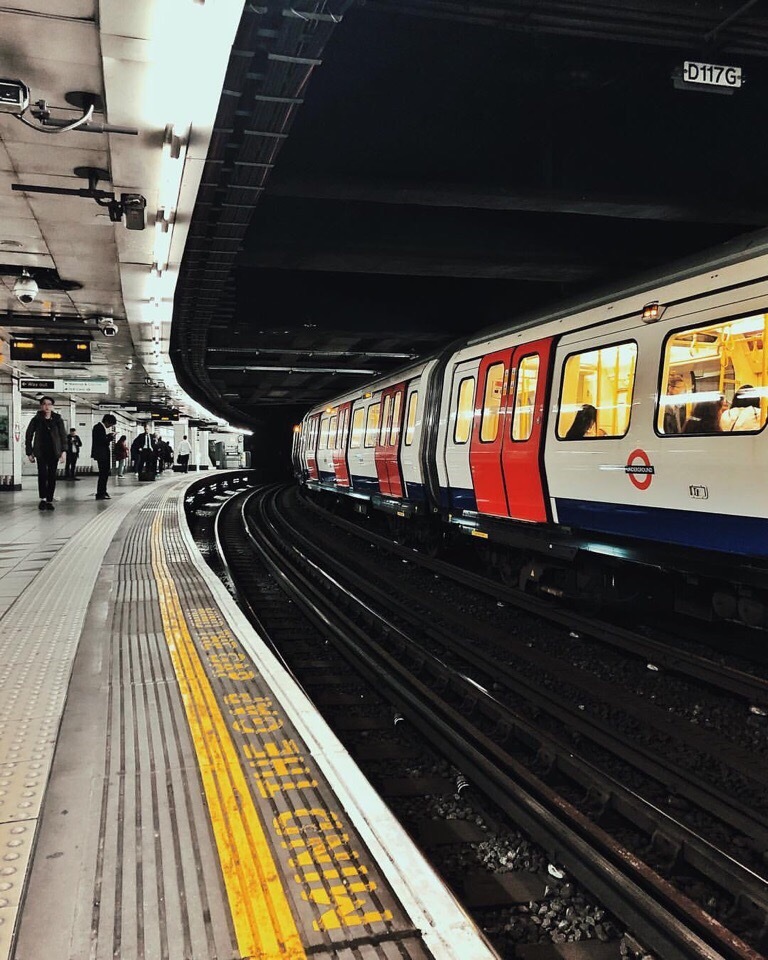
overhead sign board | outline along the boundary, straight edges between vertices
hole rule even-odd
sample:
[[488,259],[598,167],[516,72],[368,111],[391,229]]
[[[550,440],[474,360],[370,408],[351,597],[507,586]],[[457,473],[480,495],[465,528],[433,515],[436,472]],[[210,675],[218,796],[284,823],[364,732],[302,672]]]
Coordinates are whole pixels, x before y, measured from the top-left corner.
[[684,82],[711,86],[725,87],[732,89],[741,88],[743,80],[741,67],[721,65],[692,61],[684,61],[682,77]]
[[10,345],[10,359],[16,361],[58,363],[91,363],[91,340],[84,338],[64,338],[33,336],[26,337],[15,336]]

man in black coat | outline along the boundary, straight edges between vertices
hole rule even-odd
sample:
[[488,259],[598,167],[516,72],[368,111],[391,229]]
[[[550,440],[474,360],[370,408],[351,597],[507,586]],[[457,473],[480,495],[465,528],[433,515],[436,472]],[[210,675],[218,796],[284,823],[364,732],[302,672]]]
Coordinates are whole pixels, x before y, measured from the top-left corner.
[[131,446],[131,458],[136,464],[137,475],[139,480],[155,480],[157,451],[155,438],[150,432],[150,425],[145,423],[143,432],[136,437]]
[[37,462],[39,501],[39,510],[54,510],[53,501],[58,463],[64,456],[66,441],[66,433],[62,418],[53,411],[54,400],[49,395],[40,398],[40,409],[30,422],[25,435],[25,449],[30,462]]
[[92,429],[92,443],[91,458],[97,461],[98,469],[98,476],[96,496],[97,500],[112,499],[107,492],[107,485],[110,474],[111,460],[111,446],[115,438],[114,427],[116,423],[115,415],[107,413]]
[[76,466],[82,444],[81,440],[77,434],[76,429],[72,426],[66,441],[66,462],[64,478],[68,480],[80,480],[76,475]]

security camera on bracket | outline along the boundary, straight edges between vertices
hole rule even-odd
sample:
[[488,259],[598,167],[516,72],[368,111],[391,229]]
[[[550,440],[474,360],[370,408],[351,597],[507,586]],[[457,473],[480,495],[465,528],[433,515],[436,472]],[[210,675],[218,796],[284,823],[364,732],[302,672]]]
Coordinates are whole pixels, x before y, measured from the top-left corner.
[[12,183],[10,188],[15,191],[71,196],[77,196],[93,199],[99,206],[106,207],[111,221],[120,223],[124,215],[126,228],[130,230],[143,230],[145,226],[145,216],[146,200],[142,195],[133,193],[121,193],[118,200],[114,192],[98,190],[99,181],[110,180],[110,172],[98,168],[86,167],[76,167],[73,172],[76,176],[88,180],[88,188],[75,189]]
[[[92,118],[97,106],[101,106],[100,99],[95,94],[79,93],[66,95],[71,103],[77,102],[72,98],[76,97],[84,114],[74,121],[53,118],[47,103],[43,98],[30,105],[30,89],[24,82],[14,79],[0,79],[0,113],[10,114],[27,126],[36,131],[47,134],[59,134],[76,130],[83,132],[106,133],[137,135],[138,129],[123,127],[101,122],[94,122]],[[25,115],[28,110],[38,123],[33,123],[26,119]]]

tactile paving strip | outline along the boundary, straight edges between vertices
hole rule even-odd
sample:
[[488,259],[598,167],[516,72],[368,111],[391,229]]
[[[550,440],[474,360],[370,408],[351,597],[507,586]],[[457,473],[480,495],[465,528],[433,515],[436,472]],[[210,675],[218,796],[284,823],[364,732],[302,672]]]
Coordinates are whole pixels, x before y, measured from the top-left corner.
[[[283,879],[284,895],[288,898],[307,953],[317,957],[334,956],[351,941],[369,957],[385,958],[395,945],[400,953],[407,941],[406,957],[427,958],[431,955],[355,829],[354,824],[328,786],[302,739],[228,626],[207,587],[189,561],[179,530],[178,517],[175,513],[162,518],[162,536],[153,540],[153,557],[161,582],[173,562],[171,591],[177,595],[186,623],[174,629],[176,646],[182,648],[184,633],[193,644],[221,709],[202,722],[220,738],[230,737],[246,776],[245,784],[258,811],[264,834]],[[194,686],[195,665],[190,657],[182,669],[187,682]],[[202,699],[198,694],[194,709],[202,710]]]
[[26,588],[20,600],[12,605],[0,621],[0,815],[0,960],[9,956],[42,800],[50,768],[73,660],[89,600],[105,553],[119,525],[147,492],[139,488],[84,525],[75,538],[62,547]]

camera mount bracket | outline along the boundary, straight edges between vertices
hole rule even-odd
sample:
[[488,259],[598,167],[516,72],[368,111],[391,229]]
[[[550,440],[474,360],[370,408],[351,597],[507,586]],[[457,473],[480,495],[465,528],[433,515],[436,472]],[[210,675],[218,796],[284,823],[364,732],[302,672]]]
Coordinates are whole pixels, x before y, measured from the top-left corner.
[[102,169],[90,167],[76,167],[73,171],[76,177],[87,180],[89,187],[78,189],[53,187],[28,184],[12,184],[11,189],[15,191],[49,194],[65,196],[79,196],[94,200],[99,206],[106,207],[112,222],[120,222],[125,214],[127,230],[143,230],[145,226],[145,215],[146,200],[141,194],[122,193],[118,200],[115,193],[98,189],[98,185],[101,180],[110,181],[110,173]]

